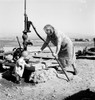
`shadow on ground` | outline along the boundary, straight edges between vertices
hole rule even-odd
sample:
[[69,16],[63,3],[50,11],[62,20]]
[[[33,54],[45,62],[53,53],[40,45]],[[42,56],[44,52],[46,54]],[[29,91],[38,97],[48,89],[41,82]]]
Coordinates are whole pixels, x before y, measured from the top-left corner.
[[81,91],[73,95],[66,98],[64,99],[67,100],[95,100],[95,93],[91,91],[88,89],[87,90]]
[[18,85],[22,86],[26,86],[30,84],[31,85],[33,86],[36,85],[32,82],[27,81],[27,79],[28,75],[26,71],[24,74],[24,76],[25,77],[21,78],[21,83],[19,84],[15,83],[16,78],[12,75],[12,71],[8,70],[3,70],[2,75],[2,79],[0,80],[0,84],[5,87],[12,88],[14,86],[20,86]]

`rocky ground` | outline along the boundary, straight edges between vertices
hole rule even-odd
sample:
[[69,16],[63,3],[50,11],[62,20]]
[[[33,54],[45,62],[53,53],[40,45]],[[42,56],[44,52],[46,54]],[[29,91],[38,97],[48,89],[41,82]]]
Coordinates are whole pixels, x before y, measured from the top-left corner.
[[[68,78],[69,76],[72,80],[68,82],[67,83],[66,78],[65,76],[61,77],[60,75],[60,78],[56,77],[51,80],[47,81],[44,83],[34,84],[22,82],[21,84],[16,84],[1,77],[0,80],[0,100],[66,100],[64,99],[71,100],[94,100],[95,94],[94,95],[95,89],[95,62],[94,60],[84,59],[78,59],[77,58],[76,63],[78,74],[76,75],[75,76],[68,72]],[[81,97],[82,95],[75,96],[75,99],[69,98],[73,95],[80,92],[81,91],[90,91],[88,92],[87,92],[85,97]]]

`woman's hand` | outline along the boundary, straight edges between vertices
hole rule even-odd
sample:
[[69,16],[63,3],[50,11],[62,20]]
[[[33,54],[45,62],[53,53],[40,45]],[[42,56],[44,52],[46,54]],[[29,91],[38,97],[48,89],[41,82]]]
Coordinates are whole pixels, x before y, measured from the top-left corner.
[[55,53],[53,53],[53,56],[57,58],[58,58],[58,55]]

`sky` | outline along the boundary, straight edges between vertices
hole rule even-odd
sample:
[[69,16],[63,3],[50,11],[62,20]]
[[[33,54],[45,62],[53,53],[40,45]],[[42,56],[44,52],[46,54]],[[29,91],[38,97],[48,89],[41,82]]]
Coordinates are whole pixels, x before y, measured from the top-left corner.
[[[26,10],[28,17],[29,20],[32,21],[35,27],[39,34],[43,37],[47,36],[46,35],[44,32],[43,28],[46,24],[50,24],[55,27],[56,30],[59,30],[71,37],[82,37],[91,36],[95,37],[95,0],[26,0]],[[24,29],[24,0],[0,0],[0,37],[14,37],[18,36],[20,37],[22,36],[22,32]],[[31,28],[31,33],[28,33],[29,37],[36,38],[37,36],[32,27]]]

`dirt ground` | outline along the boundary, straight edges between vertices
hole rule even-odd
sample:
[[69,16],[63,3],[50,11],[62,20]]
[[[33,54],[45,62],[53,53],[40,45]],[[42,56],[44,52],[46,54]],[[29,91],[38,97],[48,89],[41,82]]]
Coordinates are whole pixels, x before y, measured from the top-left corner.
[[[77,58],[76,63],[78,74],[74,76],[70,74],[67,75],[71,78],[74,78],[69,82],[68,82],[63,78],[56,78],[52,80],[48,81],[44,83],[40,83],[35,85],[34,84],[22,82],[22,84],[16,84],[1,77],[0,80],[0,100],[64,100],[68,97],[73,95],[79,92],[84,90],[84,91],[88,89],[90,91],[95,92],[95,62],[94,60],[84,59],[78,59]],[[72,98],[74,99],[68,99],[71,100],[84,100],[84,99],[80,99],[79,97],[79,95],[77,99]],[[93,100],[90,98],[85,97],[85,99],[85,100]],[[77,50],[80,48],[75,49]]]

